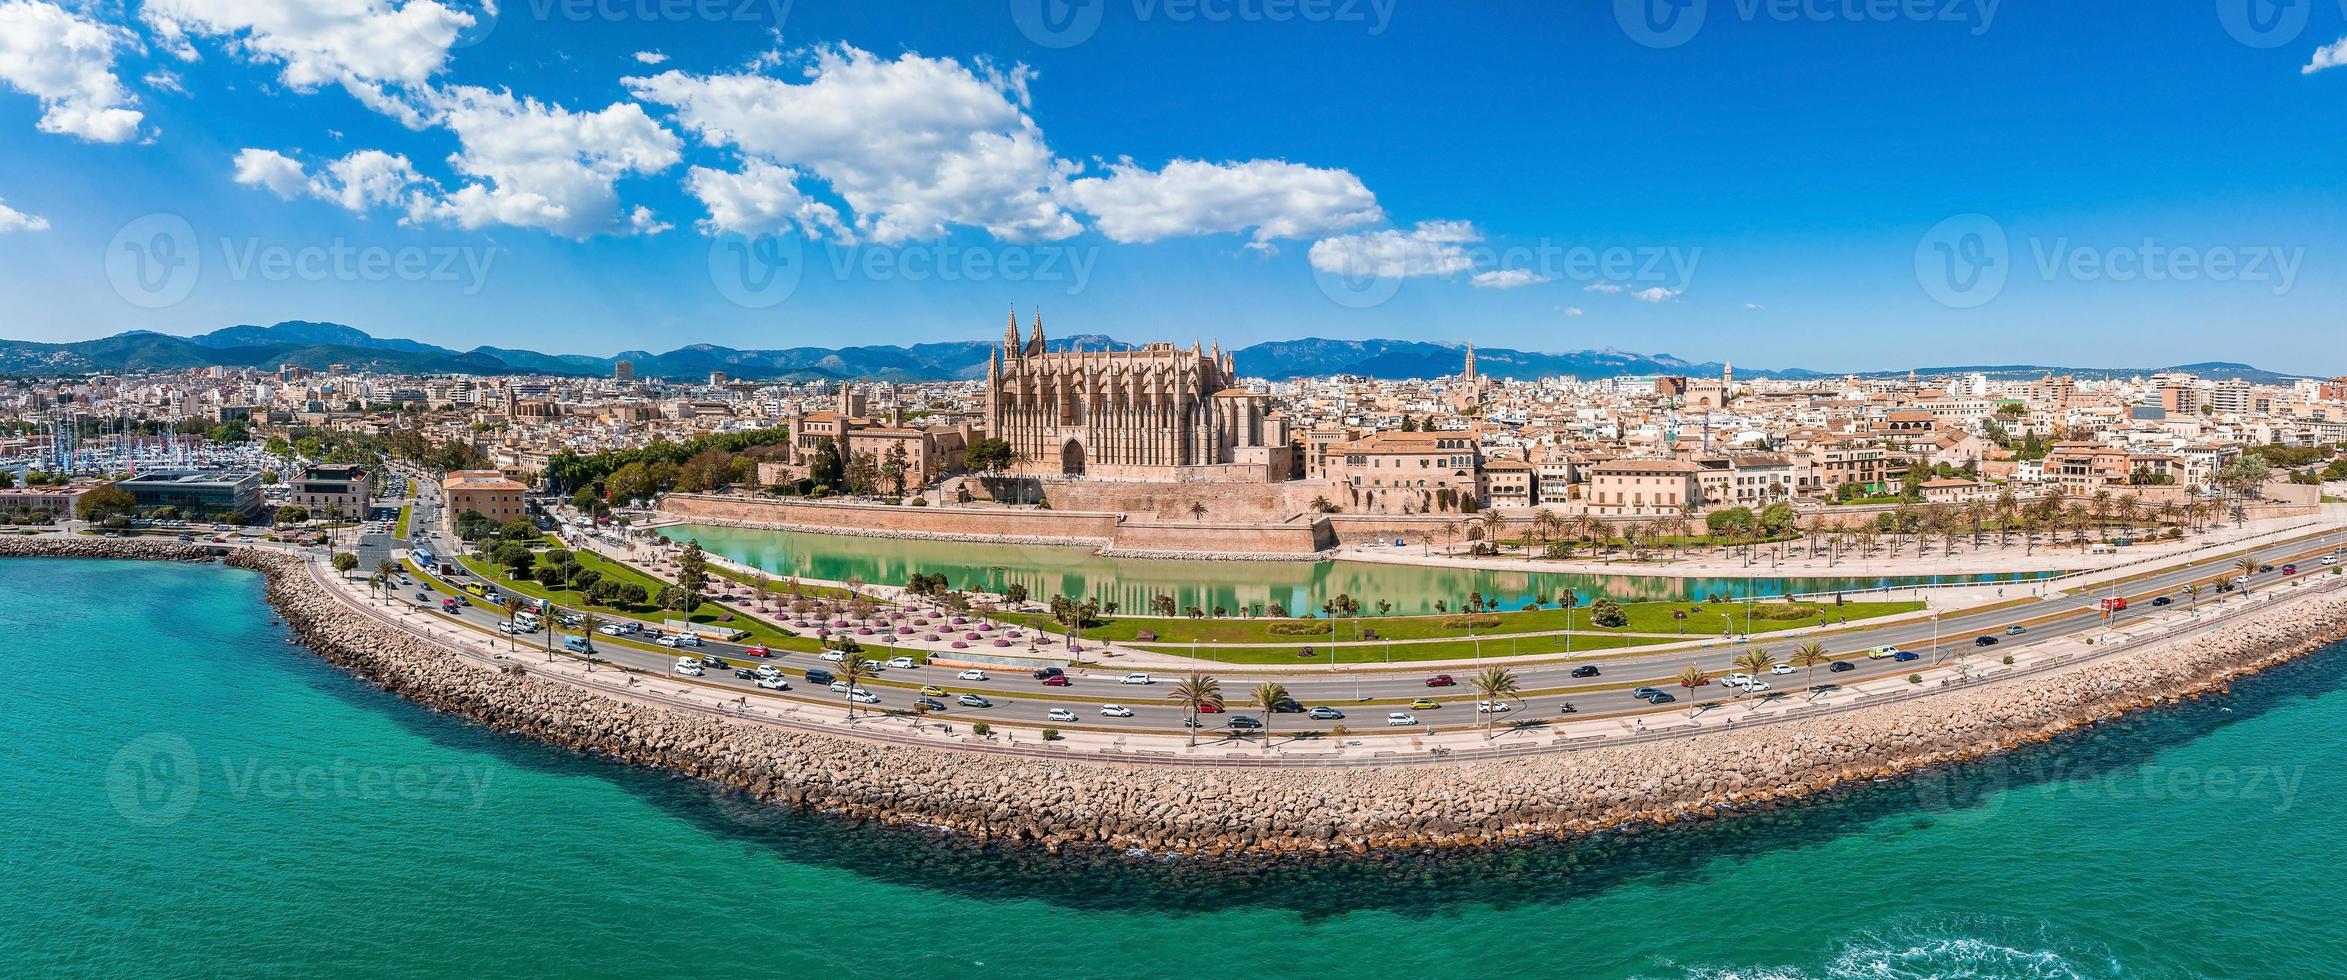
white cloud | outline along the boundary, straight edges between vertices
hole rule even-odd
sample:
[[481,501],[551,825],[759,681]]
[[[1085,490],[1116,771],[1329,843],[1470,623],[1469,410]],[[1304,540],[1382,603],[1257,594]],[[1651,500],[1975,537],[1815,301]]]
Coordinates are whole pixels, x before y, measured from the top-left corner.
[[581,113],[479,88],[461,87],[433,96],[432,110],[456,133],[462,149],[448,159],[456,173],[476,180],[450,190],[420,174],[405,155],[362,149],[308,172],[301,163],[277,151],[247,148],[236,155],[236,182],[266,188],[284,198],[314,197],[358,214],[386,207],[401,210],[403,223],[441,222],[469,229],[500,225],[534,228],[580,239],[599,234],[657,234],[671,228],[646,207],[622,208],[614,184],[625,176],[661,171],[679,160],[679,140],[631,104],[617,103],[598,112]]
[[1751,311],[1760,311],[1766,308],[1760,304],[1754,303],[1744,303],[1744,308]]
[[23,213],[7,206],[4,201],[0,199],[0,233],[23,231],[43,231],[50,227],[48,221],[40,216]]
[[1584,315],[1585,311],[1579,307],[1568,307],[1563,310],[1564,317],[1579,317]]
[[809,200],[797,186],[798,172],[760,160],[750,160],[738,173],[693,166],[686,177],[686,189],[708,209],[710,216],[703,224],[704,230],[758,236],[797,227],[812,235],[842,235],[844,231],[836,213],[830,206]]
[[325,164],[316,174],[309,174],[302,163],[276,150],[245,148],[236,155],[234,180],[239,184],[264,188],[289,201],[304,196],[328,202],[360,215],[380,207],[404,206],[412,217],[428,206],[437,187],[419,174],[405,156],[372,149],[357,151]]
[[1478,288],[1500,289],[1505,290],[1525,287],[1549,281],[1548,278],[1523,269],[1498,269],[1479,273],[1472,277],[1471,284]]
[[298,162],[275,150],[252,148],[243,148],[235,156],[234,181],[239,184],[266,188],[284,199],[290,200],[308,191],[308,181],[303,166]]
[[827,183],[852,212],[856,233],[881,244],[941,236],[948,226],[977,227],[1003,240],[1053,240],[1078,234],[1082,228],[1060,203],[1073,165],[1055,157],[1027,112],[1029,69],[996,70],[982,61],[970,68],[950,58],[928,58],[908,52],[891,61],[845,45],[812,49],[802,85],[759,74],[694,76],[675,71],[623,80],[637,98],[671,107],[684,128],[709,145],[735,148],[745,156],[811,174]]
[[1256,245],[1266,245],[1273,239],[1313,237],[1379,221],[1385,217],[1371,192],[1349,171],[1267,160],[1215,164],[1193,160],[1177,160],[1154,172],[1125,161],[1109,166],[1109,176],[1073,180],[1068,187],[1077,207],[1097,218],[1099,229],[1113,241],[1143,243],[1176,236],[1253,231]]
[[639,63],[647,65],[658,65],[666,62],[670,59],[665,54],[654,51],[639,51],[634,53],[633,58]]
[[136,138],[144,115],[132,107],[136,101],[113,71],[117,49],[139,47],[138,42],[127,30],[80,17],[56,5],[38,0],[0,0],[0,84],[36,97],[43,112],[36,126],[43,132],[75,136],[92,142],[121,143]]
[[2308,64],[2301,68],[2302,75],[2311,75],[2317,72],[2347,64],[2347,36],[2318,49]]
[[157,68],[143,75],[141,79],[142,83],[151,89],[186,95],[187,91],[180,76],[176,73],[167,69]]
[[1606,282],[1596,282],[1584,287],[1585,292],[1597,293],[1610,295],[1622,293],[1626,288],[1616,283]]
[[230,50],[253,62],[279,65],[282,83],[303,92],[336,83],[369,106],[416,128],[427,120],[411,101],[415,93],[446,66],[450,50],[461,32],[495,9],[490,5],[479,15],[431,0],[148,0],[140,14],[160,41],[183,58],[196,58],[191,36],[223,38]]
[[1630,293],[1632,297],[1642,302],[1649,303],[1660,303],[1673,298],[1679,295],[1679,291],[1658,286]]
[[1309,252],[1310,264],[1319,271],[1354,277],[1396,278],[1427,276],[1448,276],[1472,270],[1475,261],[1464,246],[1482,240],[1470,223],[1461,221],[1423,221],[1410,231],[1387,229],[1323,239],[1314,243]]
[[312,194],[354,212],[363,212],[375,207],[414,202],[410,190],[425,183],[405,156],[372,149],[357,151],[327,165],[325,172],[309,181]]
[[622,216],[614,183],[625,176],[657,173],[680,160],[680,140],[631,103],[615,103],[597,112],[579,112],[477,87],[459,86],[432,95],[430,105],[435,117],[457,135],[461,149],[448,159],[455,172],[478,180],[416,210],[415,217],[447,221],[468,229],[498,224],[535,228],[580,239],[601,233],[655,233],[668,228],[640,206]]

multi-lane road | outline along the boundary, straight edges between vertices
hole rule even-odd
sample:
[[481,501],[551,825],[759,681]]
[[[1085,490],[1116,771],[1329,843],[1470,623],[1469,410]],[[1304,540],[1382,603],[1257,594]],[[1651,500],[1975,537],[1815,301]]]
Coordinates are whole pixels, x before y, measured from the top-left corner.
[[[1881,626],[1857,624],[1820,634],[1758,636],[1747,642],[1714,641],[1700,648],[1663,651],[1610,650],[1582,658],[1511,666],[1525,694],[1505,719],[1555,718],[1569,701],[1581,716],[1654,710],[1628,693],[1636,685],[1651,685],[1687,697],[1672,678],[1690,664],[1715,674],[1731,669],[1733,658],[1757,645],[1783,661],[1801,640],[1814,636],[1854,669],[1838,673],[1819,667],[1816,682],[1849,682],[1902,674],[1961,655],[1985,665],[2020,643],[2109,626],[2186,605],[2181,588],[2232,572],[2241,551],[2226,551],[2080,595],[2024,596],[1999,605]],[[942,720],[1046,727],[1050,708],[1073,710],[1079,721],[1055,723],[1127,730],[1181,730],[1188,715],[1167,700],[1176,675],[1160,673],[1148,686],[1120,682],[1127,671],[1113,666],[1073,673],[1066,687],[1045,687],[1022,670],[986,668],[987,680],[958,680],[959,667],[941,665],[888,671],[863,685],[882,700],[866,710],[909,711],[922,686],[944,688]],[[1278,731],[1384,728],[1389,712],[1409,712],[1423,725],[1456,726],[1481,722],[1464,668],[1251,671],[1221,676],[1232,712],[1205,716],[1206,728],[1221,731],[1234,713],[1263,719],[1263,711],[1236,707],[1255,683],[1276,679],[1304,706],[1342,710],[1343,720],[1316,720],[1294,712],[1269,719]],[[806,652],[751,659],[740,645],[712,642],[695,649],[674,651],[598,635],[593,638],[600,659],[685,683],[740,690],[744,696],[794,698],[843,705],[844,696],[805,681],[805,670],[832,667]],[[2251,547],[2247,553],[2275,569],[2250,576],[2245,585],[2254,590],[2282,585],[2281,566],[2296,560],[2302,575],[2329,573],[2318,561],[2342,545],[2340,531]],[[678,656],[714,654],[731,665],[775,664],[794,686],[786,695],[761,690],[726,667],[690,679],[672,672]],[[445,592],[421,582],[400,591],[400,601],[419,608],[412,615],[459,619],[478,629],[494,630],[503,610],[472,604],[453,617],[439,610]],[[434,503],[427,487],[416,502],[415,545],[453,554],[453,544],[437,539],[423,515]],[[357,543],[364,570],[408,544],[370,531]],[[1863,651],[1888,645],[1922,655],[1914,662],[1869,659]],[[1809,673],[1764,677],[1780,692],[1804,689]],[[2106,620],[2097,602],[2110,594],[2129,598],[2129,608]],[[1430,688],[1426,678],[1443,671],[1458,674],[1459,687]],[[993,702],[988,708],[961,707],[954,696],[972,692]],[[515,638],[521,649],[542,649],[548,638],[541,634]],[[1692,692],[1700,700],[1727,696],[1730,692],[1715,684]],[[1134,710],[1131,718],[1103,716],[1100,708],[1113,703]],[[1573,678],[1570,672],[1584,664],[1598,667],[1597,678]],[[1440,708],[1410,708],[1406,702],[1422,697],[1437,699]],[[1982,634],[1999,637],[1996,646],[1975,646]],[[2153,598],[2171,596],[2174,606],[2154,607]],[[2023,626],[2027,635],[2007,635],[2012,626]]]

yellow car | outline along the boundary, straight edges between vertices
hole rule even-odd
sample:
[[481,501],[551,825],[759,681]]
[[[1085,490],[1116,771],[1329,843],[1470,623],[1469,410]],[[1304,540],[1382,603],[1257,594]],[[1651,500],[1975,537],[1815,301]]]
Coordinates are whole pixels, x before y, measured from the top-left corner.
[[1440,704],[1433,699],[1423,698],[1419,698],[1410,703],[1409,707],[1415,710],[1439,709]]
[[947,695],[949,692],[942,688],[934,685],[926,685],[919,690],[921,695],[935,697],[941,697]]

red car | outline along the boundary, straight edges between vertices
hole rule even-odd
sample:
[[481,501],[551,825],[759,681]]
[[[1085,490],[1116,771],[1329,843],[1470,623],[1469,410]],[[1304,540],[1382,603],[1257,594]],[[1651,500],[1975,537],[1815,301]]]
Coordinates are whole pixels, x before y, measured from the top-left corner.
[[1455,686],[1456,682],[1452,676],[1447,674],[1439,674],[1427,678],[1424,683],[1426,687],[1446,687]]
[[2287,564],[2282,567],[2281,572],[2284,576],[2294,575],[2298,572],[2295,564]]
[[746,656],[760,658],[769,658],[773,656],[771,650],[767,647],[763,645],[756,645],[747,648],[742,652]]
[[1225,708],[1221,705],[1208,702],[1202,702],[1197,707],[1198,713],[1220,713],[1225,711]]
[[1044,678],[1042,682],[1043,686],[1070,686],[1070,680],[1068,676],[1064,674],[1057,674]]

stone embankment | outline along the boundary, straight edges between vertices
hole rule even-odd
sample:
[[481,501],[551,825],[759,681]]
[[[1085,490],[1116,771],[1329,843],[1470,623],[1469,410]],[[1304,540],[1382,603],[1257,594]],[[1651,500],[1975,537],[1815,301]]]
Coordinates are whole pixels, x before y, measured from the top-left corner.
[[[325,591],[294,556],[241,549],[227,563],[266,573],[268,598],[305,644],[332,662],[406,697],[494,728],[631,763],[661,767],[731,786],[774,804],[857,818],[940,827],[977,839],[1018,841],[1047,847],[1108,847],[1209,855],[1346,853],[1366,850],[1485,846],[1569,836],[1615,826],[1674,822],[1737,806],[1797,798],[1841,785],[2007,750],[2167,701],[2222,690],[2237,678],[2304,654],[2347,633],[2347,592],[2301,599],[2265,614],[2194,638],[2143,647],[2074,668],[1839,714],[1705,735],[1500,760],[1338,767],[1200,767],[1038,758],[947,748],[914,748],[734,721],[698,712],[640,704],[532,674],[496,670],[354,612]],[[200,557],[206,549],[129,542],[0,540],[0,553],[182,559]]]

